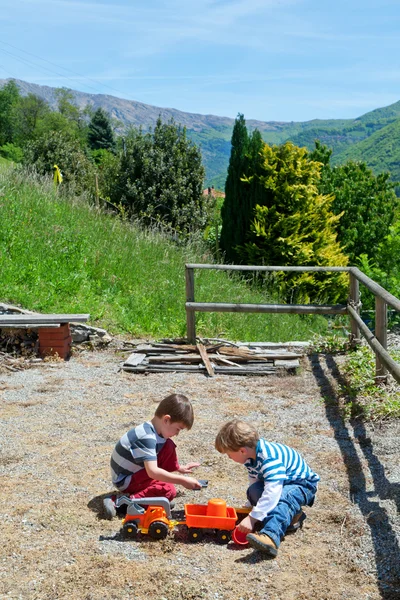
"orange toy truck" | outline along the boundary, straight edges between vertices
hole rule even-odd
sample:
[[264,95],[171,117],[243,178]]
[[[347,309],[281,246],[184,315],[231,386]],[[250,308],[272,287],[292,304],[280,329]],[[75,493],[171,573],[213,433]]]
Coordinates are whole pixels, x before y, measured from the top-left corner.
[[170,529],[174,528],[176,524],[171,518],[170,504],[168,500],[162,497],[150,498],[140,498],[140,505],[136,499],[131,500],[128,496],[119,497],[119,506],[127,504],[127,512],[123,522],[122,533],[125,537],[136,538],[138,531],[144,534],[148,534],[155,539],[164,539],[167,535]]
[[124,537],[135,538],[138,533],[147,534],[156,539],[164,539],[173,528],[178,525],[186,525],[188,529],[188,539],[193,542],[202,540],[206,531],[211,531],[215,534],[217,542],[223,544],[229,542],[233,531],[237,523],[243,515],[238,513],[248,514],[248,509],[236,509],[232,507],[228,507],[226,501],[218,498],[209,500],[207,505],[185,504],[185,521],[172,520],[169,501],[165,497],[132,499],[127,496],[123,496],[118,499],[118,507],[127,505],[127,511],[123,523],[121,532]]

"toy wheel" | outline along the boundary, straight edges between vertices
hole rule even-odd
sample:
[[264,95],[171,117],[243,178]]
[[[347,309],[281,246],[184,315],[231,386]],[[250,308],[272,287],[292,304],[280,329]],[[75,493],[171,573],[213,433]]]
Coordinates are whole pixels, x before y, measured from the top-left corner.
[[188,537],[189,541],[194,542],[198,542],[202,540],[204,535],[204,533],[202,529],[196,528],[189,528],[188,531]]
[[122,529],[122,533],[124,537],[131,538],[136,538],[138,530],[138,526],[136,522],[135,521],[131,521],[124,524]]
[[218,530],[217,533],[217,542],[221,544],[224,544],[229,542],[231,538],[231,531],[225,530]]
[[150,536],[154,538],[155,539],[165,539],[167,536],[169,529],[168,525],[165,523],[156,521],[150,524],[149,531]]

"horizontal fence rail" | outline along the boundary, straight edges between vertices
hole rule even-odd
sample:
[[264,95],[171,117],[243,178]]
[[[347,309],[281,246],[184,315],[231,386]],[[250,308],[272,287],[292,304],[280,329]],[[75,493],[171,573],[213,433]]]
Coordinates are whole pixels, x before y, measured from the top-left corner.
[[[384,380],[386,376],[386,368],[400,384],[400,366],[390,356],[387,351],[387,305],[400,312],[400,300],[394,296],[355,267],[338,267],[268,266],[236,265],[186,264],[185,268],[186,290],[186,302],[187,338],[190,343],[196,343],[196,331],[195,312],[226,312],[259,313],[294,314],[348,314],[350,318],[351,332],[351,341],[356,343],[362,334],[374,352],[376,359],[376,380]],[[254,271],[269,272],[345,272],[349,274],[349,298],[347,305],[300,305],[227,303],[209,302],[195,302],[194,269],[205,269],[250,272]],[[360,282],[375,295],[375,332],[371,331],[358,315],[361,308],[359,288]]]

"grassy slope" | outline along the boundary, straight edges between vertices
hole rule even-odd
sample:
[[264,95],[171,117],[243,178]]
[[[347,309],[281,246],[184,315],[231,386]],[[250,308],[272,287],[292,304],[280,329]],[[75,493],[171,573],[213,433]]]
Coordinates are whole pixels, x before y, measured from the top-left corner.
[[[91,323],[106,328],[111,332],[153,337],[185,335],[186,319],[184,307],[185,297],[185,277],[184,266],[186,262],[209,262],[209,258],[193,248],[177,247],[160,235],[143,231],[136,227],[95,210],[82,201],[72,201],[55,194],[51,183],[28,181],[22,172],[2,169],[0,173],[0,261],[2,273],[2,287],[0,300],[19,304],[29,309],[44,312],[87,312],[91,314]],[[326,324],[325,319],[290,315],[252,315],[205,313],[197,317],[198,334],[204,336],[223,336],[230,339],[281,341],[310,338],[314,332],[324,332]],[[267,302],[266,294],[252,292],[244,282],[228,276],[225,272],[202,271],[196,273],[196,301]]]

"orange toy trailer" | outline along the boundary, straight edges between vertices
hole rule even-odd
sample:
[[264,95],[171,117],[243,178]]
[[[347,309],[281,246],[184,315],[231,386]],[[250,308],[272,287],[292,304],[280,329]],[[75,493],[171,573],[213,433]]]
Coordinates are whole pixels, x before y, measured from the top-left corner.
[[[176,522],[171,521],[170,502],[165,497],[142,498],[135,501],[126,496],[119,498],[118,506],[125,504],[127,505],[127,513],[123,520],[122,533],[125,537],[136,538],[138,531],[144,534],[148,534],[155,539],[164,539],[167,535],[170,529],[174,528]],[[143,506],[147,506],[146,510]]]
[[221,544],[230,542],[232,532],[236,525],[238,518],[235,508],[227,506],[226,501],[218,498],[209,500],[207,505],[185,504],[185,510],[186,524],[188,528],[188,536],[190,541],[202,541],[206,529],[216,530],[216,540]]

